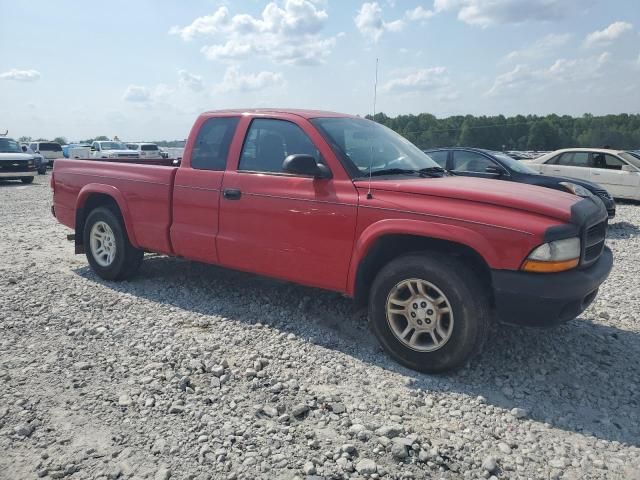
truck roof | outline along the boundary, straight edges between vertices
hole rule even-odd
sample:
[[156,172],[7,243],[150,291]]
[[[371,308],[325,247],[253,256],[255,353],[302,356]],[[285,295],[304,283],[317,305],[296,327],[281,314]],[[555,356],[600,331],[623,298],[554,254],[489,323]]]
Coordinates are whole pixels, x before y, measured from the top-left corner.
[[261,108],[239,109],[228,109],[216,110],[204,112],[204,115],[229,114],[238,114],[242,115],[251,114],[263,115],[274,114],[284,114],[282,113],[297,115],[307,119],[323,117],[356,118],[359,118],[354,115],[328,111],[307,109],[275,108]]

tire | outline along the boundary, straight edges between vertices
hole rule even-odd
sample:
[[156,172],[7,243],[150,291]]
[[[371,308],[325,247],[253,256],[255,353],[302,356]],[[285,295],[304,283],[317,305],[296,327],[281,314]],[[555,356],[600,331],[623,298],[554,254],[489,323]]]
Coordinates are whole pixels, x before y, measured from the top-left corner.
[[135,248],[130,243],[120,214],[107,207],[99,207],[90,212],[84,225],[83,238],[87,259],[92,269],[102,278],[106,280],[118,281],[130,278],[137,272],[142,262],[144,254],[143,250]]
[[38,174],[41,175],[45,175],[47,170],[45,165],[39,169],[38,170]]
[[[373,283],[369,299],[369,319],[372,329],[385,350],[398,362],[412,369],[427,373],[439,373],[460,368],[481,351],[488,333],[490,318],[490,309],[488,295],[475,273],[460,260],[430,252],[406,255],[393,260],[381,269]],[[408,302],[404,307],[396,303]],[[444,298],[444,302],[435,301],[439,298]],[[391,314],[387,314],[389,304]]]
[[33,183],[34,179],[34,177],[23,177],[20,179],[22,183],[26,184],[30,184]]

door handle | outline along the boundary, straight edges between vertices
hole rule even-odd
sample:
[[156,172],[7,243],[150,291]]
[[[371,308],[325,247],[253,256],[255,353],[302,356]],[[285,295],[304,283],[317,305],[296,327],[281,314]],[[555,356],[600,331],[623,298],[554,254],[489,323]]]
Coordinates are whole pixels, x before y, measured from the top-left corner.
[[600,173],[596,172],[592,172],[592,175],[598,176],[602,175]]
[[236,189],[224,189],[223,194],[224,198],[230,200],[239,200],[241,197],[241,191]]

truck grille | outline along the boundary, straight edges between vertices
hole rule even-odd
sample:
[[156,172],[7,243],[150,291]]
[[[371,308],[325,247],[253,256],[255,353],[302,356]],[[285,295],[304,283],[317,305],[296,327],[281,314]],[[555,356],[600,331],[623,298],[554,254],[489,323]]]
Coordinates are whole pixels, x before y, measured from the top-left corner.
[[139,158],[139,155],[137,154],[117,154],[118,158]]
[[591,226],[586,230],[584,238],[584,251],[583,262],[587,264],[593,263],[595,261],[600,257],[604,248],[607,230],[607,220]]
[[0,172],[22,172],[26,171],[33,170],[34,167],[28,165],[28,160],[10,160],[6,161],[0,161]]

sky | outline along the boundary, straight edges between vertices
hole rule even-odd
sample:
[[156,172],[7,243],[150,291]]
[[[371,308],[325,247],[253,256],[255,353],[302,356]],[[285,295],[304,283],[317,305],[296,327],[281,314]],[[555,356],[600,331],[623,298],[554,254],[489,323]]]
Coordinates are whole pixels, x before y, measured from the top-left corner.
[[391,115],[428,112],[440,117],[463,114],[483,115],[640,113],[640,0],[381,0],[369,2],[358,0],[113,0],[106,2],[86,0],[0,0],[0,131],[9,130],[11,136],[64,137],[70,140],[106,135],[132,141],[185,139],[198,112],[226,108],[275,107],[315,108],[364,115],[374,110],[375,59],[379,59],[376,110]]

